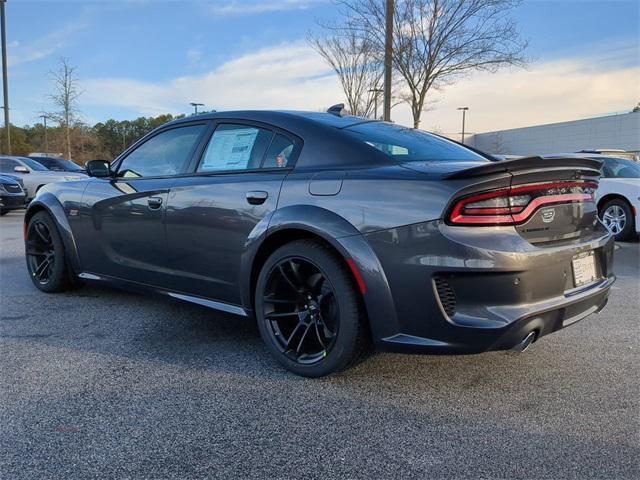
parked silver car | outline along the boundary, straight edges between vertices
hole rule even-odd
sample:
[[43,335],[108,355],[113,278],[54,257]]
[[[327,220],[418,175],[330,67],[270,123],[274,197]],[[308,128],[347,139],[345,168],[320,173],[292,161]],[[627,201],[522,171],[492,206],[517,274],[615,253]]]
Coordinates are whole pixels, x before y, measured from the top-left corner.
[[46,184],[61,181],[79,180],[87,176],[80,173],[61,172],[49,170],[39,163],[29,158],[12,156],[2,156],[0,159],[0,173],[9,173],[22,179],[27,195],[27,200],[31,200],[39,189]]

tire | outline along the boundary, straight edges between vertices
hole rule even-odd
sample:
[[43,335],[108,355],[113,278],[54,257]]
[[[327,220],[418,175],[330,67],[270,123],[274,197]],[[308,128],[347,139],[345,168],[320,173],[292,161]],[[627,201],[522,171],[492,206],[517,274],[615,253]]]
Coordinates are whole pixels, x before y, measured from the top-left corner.
[[286,368],[296,374],[307,377],[319,377],[345,369],[359,361],[369,351],[371,343],[363,306],[351,273],[346,267],[342,258],[321,243],[313,240],[300,240],[285,245],[276,250],[265,262],[257,280],[255,297],[256,317],[261,336],[271,354]]
[[603,205],[599,212],[599,216],[602,221],[615,237],[616,241],[622,241],[629,240],[635,232],[635,220],[630,205],[626,200],[619,198],[615,198]]
[[4,209],[0,209],[0,216],[2,216],[6,215],[9,211],[9,210]]
[[[52,217],[47,212],[41,211],[33,215],[27,226],[25,246],[25,253],[29,275],[36,288],[47,293],[53,293],[65,291],[71,287],[70,272],[66,258],[65,249],[56,224]],[[49,263],[42,266],[48,257]],[[51,239],[48,244],[46,238]]]

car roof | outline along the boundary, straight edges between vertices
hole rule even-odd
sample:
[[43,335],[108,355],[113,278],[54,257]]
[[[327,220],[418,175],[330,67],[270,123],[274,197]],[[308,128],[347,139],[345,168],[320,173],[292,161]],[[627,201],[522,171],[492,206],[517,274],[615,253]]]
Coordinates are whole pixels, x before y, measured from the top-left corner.
[[340,129],[349,127],[357,124],[376,121],[362,117],[347,115],[339,115],[323,112],[302,111],[288,110],[231,110],[229,111],[212,112],[194,115],[171,121],[164,125],[170,125],[189,122],[202,119],[208,120],[223,119],[249,119],[273,124],[277,126],[281,124],[290,124],[291,122],[300,121],[319,124],[334,127]]

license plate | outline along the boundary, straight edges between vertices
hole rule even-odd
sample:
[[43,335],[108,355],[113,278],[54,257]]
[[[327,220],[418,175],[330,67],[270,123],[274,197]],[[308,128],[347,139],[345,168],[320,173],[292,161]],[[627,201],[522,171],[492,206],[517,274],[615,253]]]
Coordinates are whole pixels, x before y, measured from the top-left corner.
[[572,262],[572,266],[574,277],[574,285],[577,287],[590,283],[597,279],[596,265],[594,252],[590,251],[579,255],[573,258]]

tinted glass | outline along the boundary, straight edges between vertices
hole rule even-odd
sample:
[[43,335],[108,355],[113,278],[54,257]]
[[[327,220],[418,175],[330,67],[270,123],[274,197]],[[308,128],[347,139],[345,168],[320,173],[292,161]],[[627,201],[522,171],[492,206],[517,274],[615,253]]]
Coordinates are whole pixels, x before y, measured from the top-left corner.
[[67,171],[83,171],[83,168],[71,161],[67,160],[60,160],[61,166]]
[[206,125],[195,125],[176,128],[161,133],[153,137],[141,145],[128,155],[121,164],[118,170],[118,177],[135,177],[168,176],[180,173],[187,162],[201,134],[205,129]]
[[290,139],[280,134],[276,134],[269,148],[263,164],[263,168],[282,168],[287,167],[290,161],[293,150],[294,144]]
[[392,159],[400,162],[449,161],[481,161],[488,162],[488,159],[466,148],[446,139],[415,129],[379,122],[373,122],[354,126],[344,129],[343,131],[385,153]]
[[608,158],[604,160],[603,173],[605,177],[612,178],[640,178],[640,164],[630,160],[615,158]]
[[33,160],[41,164],[47,168],[51,170],[59,169],[60,168],[53,159],[42,158],[38,158]]
[[35,171],[47,171],[48,169],[44,166],[37,162],[28,158],[21,158],[21,161],[27,166],[31,169]]
[[1,160],[0,158],[0,171],[5,172],[13,172],[15,167],[20,165],[17,161],[9,159],[2,158]]
[[222,124],[217,127],[212,136],[198,168],[198,172],[227,171],[253,169],[260,168],[265,153],[273,136],[272,132],[268,130],[246,125],[234,124]]

